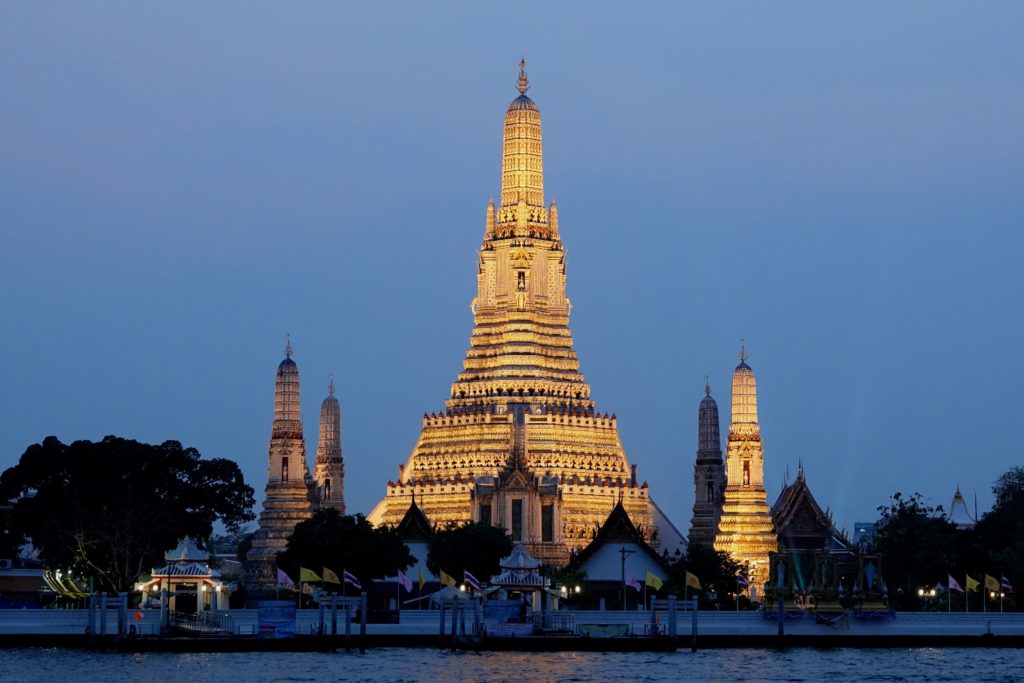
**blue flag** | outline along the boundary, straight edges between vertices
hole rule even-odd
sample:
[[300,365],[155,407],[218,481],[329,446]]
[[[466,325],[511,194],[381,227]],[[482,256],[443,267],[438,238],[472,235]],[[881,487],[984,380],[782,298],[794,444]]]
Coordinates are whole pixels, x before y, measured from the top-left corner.
[[343,573],[343,582],[352,585],[355,589],[359,590],[363,589],[361,584],[356,577],[346,570]]

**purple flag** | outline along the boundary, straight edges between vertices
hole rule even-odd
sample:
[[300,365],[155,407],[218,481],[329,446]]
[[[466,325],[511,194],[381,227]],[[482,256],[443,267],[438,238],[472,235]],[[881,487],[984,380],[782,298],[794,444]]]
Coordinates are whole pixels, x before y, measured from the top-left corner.
[[278,586],[283,587],[289,587],[294,588],[294,583],[288,576],[284,571],[279,568],[277,570],[277,578],[276,582]]
[[955,578],[949,575],[948,580],[948,584],[949,590],[955,591],[963,593],[964,592],[962,588]]
[[399,582],[404,588],[408,592],[412,592],[412,581],[402,570],[398,570],[397,577]]
[[626,585],[633,588],[639,592],[642,590],[641,584],[632,576],[632,574],[627,572],[625,577],[625,581]]

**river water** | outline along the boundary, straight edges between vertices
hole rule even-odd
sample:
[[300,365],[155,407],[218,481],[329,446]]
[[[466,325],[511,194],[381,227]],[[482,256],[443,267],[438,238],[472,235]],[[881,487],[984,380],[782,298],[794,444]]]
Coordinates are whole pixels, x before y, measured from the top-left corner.
[[426,649],[377,649],[364,655],[340,653],[122,654],[40,648],[0,650],[0,681],[73,681],[77,683],[96,681],[408,681],[455,682],[513,681],[523,683],[538,681],[744,681],[1024,681],[1024,651],[1009,649],[796,649],[785,651],[731,649],[668,653],[456,653]]

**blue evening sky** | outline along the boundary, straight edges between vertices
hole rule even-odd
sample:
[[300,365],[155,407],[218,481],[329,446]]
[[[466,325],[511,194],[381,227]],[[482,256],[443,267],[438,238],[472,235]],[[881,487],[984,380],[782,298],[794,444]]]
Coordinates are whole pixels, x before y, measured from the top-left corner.
[[928,2],[656,4],[530,3],[2,3],[0,23],[0,468],[13,464],[28,445],[52,433],[66,441],[115,434],[152,442],[175,438],[207,455],[235,459],[262,496],[276,366],[290,331],[302,377],[307,450],[312,461],[320,401],[333,371],[341,401],[349,510],[369,512],[416,442],[423,413],[441,409],[468,345],[475,270],[488,196],[498,195],[502,120],[523,54],[544,120],[546,196],[557,200],[566,248],[576,347],[600,411],[617,413],[624,447],[654,496],[684,532],[689,525],[697,408],[707,373],[727,424],[730,374],[743,336],[757,377],[769,501],[802,459],[814,493],[843,528],[870,519],[893,491],[919,491],[932,503],[948,505],[957,484],[985,511],[995,478],[1024,460],[1020,432],[1024,229],[1024,3]]

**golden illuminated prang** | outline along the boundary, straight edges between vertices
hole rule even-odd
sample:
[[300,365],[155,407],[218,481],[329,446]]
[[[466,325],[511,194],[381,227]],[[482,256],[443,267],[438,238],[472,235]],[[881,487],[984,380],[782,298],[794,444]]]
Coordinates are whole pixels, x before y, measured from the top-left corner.
[[471,305],[475,323],[462,372],[456,378],[443,411],[423,416],[422,433],[410,456],[369,518],[375,523],[398,524],[414,498],[433,525],[474,520],[502,526],[544,563],[565,564],[570,550],[584,548],[619,500],[648,539],[657,545],[646,483],[639,486],[620,443],[616,417],[598,413],[579,367],[569,326],[571,303],[566,294],[565,251],[559,235],[556,204],[544,205],[541,118],[537,104],[525,94],[530,84],[521,61],[518,91],[505,113],[500,206],[488,203],[483,241],[477,264],[477,293]]
[[763,481],[763,451],[757,415],[756,381],[752,369],[746,364],[747,354],[741,346],[740,363],[733,374],[731,423],[729,429],[726,462],[727,483],[714,548],[728,553],[737,561],[748,566],[750,585],[761,591],[768,576],[768,554],[777,550],[777,542]]

